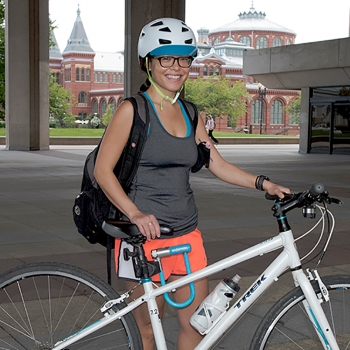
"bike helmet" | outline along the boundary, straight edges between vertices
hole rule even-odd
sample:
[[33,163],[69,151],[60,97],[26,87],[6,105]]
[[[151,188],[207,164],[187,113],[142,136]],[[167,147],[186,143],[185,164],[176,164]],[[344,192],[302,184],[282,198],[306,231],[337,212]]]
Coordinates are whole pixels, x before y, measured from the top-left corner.
[[196,57],[197,53],[197,49],[195,36],[192,30],[181,20],[173,18],[161,18],[155,20],[144,26],[141,31],[138,43],[138,53],[139,57],[144,58],[149,54],[152,56],[171,55]]

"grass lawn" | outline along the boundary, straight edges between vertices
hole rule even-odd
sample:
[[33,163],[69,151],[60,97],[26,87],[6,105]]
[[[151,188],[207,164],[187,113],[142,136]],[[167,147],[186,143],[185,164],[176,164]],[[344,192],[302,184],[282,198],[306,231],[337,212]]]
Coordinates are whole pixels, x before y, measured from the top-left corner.
[[[54,128],[50,130],[50,136],[53,137],[101,137],[105,129],[100,129],[78,128]],[[241,137],[245,138],[268,137],[280,138],[289,137],[297,137],[295,136],[273,135],[264,134],[262,135],[256,134],[246,134],[242,133],[224,132],[216,132],[215,130],[214,135],[216,137]],[[0,128],[0,136],[5,136],[6,132],[4,128]]]

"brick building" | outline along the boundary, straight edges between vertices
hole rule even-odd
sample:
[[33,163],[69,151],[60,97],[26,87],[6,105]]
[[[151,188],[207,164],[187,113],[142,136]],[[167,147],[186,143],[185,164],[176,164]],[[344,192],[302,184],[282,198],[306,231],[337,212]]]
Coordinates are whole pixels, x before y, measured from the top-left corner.
[[[257,12],[253,5],[248,12],[240,13],[237,20],[212,30],[202,28],[198,30],[198,41],[199,53],[190,70],[190,80],[199,77],[205,78],[214,75],[228,77],[233,81],[241,80],[245,82],[250,97],[247,101],[247,113],[238,119],[237,125],[233,128],[229,125],[227,117],[217,118],[216,123],[217,130],[224,131],[247,131],[254,133],[285,134],[299,134],[299,127],[290,120],[289,114],[285,109],[293,98],[298,97],[298,91],[288,90],[274,90],[259,88],[259,83],[252,78],[243,74],[243,51],[294,44],[296,35],[293,31],[267,20],[265,13]],[[64,50],[61,54],[57,44],[50,49],[50,67],[59,83],[65,88],[70,89],[77,99],[77,103],[72,109],[72,113],[79,119],[84,119],[93,113],[102,117],[109,103],[114,110],[124,96],[123,86],[124,78],[124,61],[123,52],[111,53],[94,52],[89,43],[78,9],[77,16],[71,35]]]

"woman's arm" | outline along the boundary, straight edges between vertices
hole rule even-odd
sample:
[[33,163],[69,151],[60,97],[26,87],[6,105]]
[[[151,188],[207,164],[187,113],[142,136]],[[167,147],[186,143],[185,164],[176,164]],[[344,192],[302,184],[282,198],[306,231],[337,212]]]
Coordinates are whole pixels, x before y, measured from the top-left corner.
[[[215,176],[224,181],[232,184],[248,188],[255,188],[255,183],[257,176],[247,172],[240,168],[224,160],[219,153],[216,148],[212,145],[210,152],[211,159],[209,169]],[[281,198],[283,198],[285,193],[290,193],[289,189],[285,187],[277,185],[270,181],[265,180],[263,183],[263,189],[272,195],[277,195]],[[196,133],[196,142],[203,141],[208,141],[208,137],[205,129],[204,124],[201,118],[199,118]]]
[[94,175],[99,185],[113,205],[114,205],[124,214],[128,217],[131,222],[137,224],[140,230],[148,239],[160,236],[159,225],[156,219],[153,215],[142,213],[130,199],[124,191],[113,171],[121,155],[129,137],[133,121],[134,110],[131,102],[125,101],[119,106],[114,115],[111,122],[108,127],[101,143],[95,166]]

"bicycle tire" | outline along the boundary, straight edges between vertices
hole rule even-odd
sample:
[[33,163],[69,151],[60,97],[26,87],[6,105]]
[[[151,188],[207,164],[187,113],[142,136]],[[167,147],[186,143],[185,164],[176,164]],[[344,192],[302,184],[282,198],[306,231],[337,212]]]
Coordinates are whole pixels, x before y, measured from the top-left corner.
[[[39,262],[20,266],[3,273],[0,277],[0,349],[15,349],[19,350],[30,349],[47,350],[53,348],[56,342],[62,340],[103,317],[100,308],[107,300],[119,298],[119,294],[108,284],[89,272],[74,266],[60,263],[47,263]],[[124,349],[143,350],[141,337],[135,320],[132,314],[128,313],[123,317],[69,346],[69,350]],[[111,313],[126,306],[123,302],[109,311]]]
[[[303,307],[302,302],[305,298],[300,287],[296,287],[280,299],[268,312],[264,317],[256,331],[249,350],[270,350],[281,349],[285,350],[304,349],[310,350],[323,349],[316,332]],[[328,303],[324,302],[321,304],[336,337],[340,350],[348,349],[350,342],[350,275],[334,275],[321,278],[328,290],[330,299]],[[317,295],[320,295],[320,289],[316,281],[312,281],[312,285]]]

